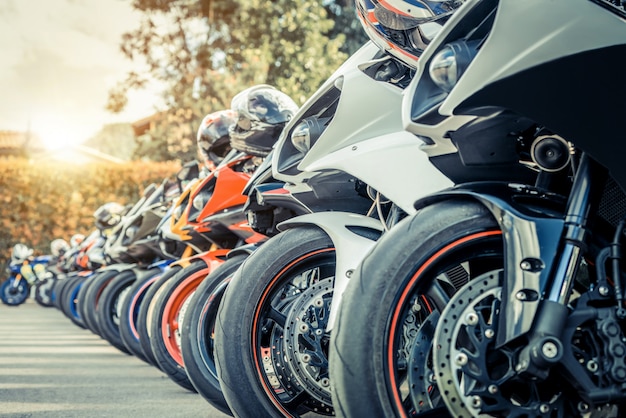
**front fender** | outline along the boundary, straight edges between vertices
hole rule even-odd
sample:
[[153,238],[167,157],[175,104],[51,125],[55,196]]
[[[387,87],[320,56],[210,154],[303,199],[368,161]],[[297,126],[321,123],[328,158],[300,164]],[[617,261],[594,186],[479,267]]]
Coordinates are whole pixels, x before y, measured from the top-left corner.
[[449,189],[415,202],[416,210],[441,200],[460,199],[471,199],[484,205],[491,213],[499,225],[503,233],[504,249],[504,280],[502,294],[501,319],[497,335],[497,345],[500,346],[528,332],[532,326],[541,299],[548,288],[555,258],[558,250],[564,226],[565,197],[558,195],[546,193],[531,186],[499,182],[480,182],[466,184]]
[[296,217],[280,223],[278,227],[280,231],[307,225],[314,225],[320,228],[329,236],[335,247],[336,259],[334,288],[328,330],[332,329],[343,291],[344,291],[355,269],[377,241],[384,229],[380,221],[366,216],[344,212],[321,212]]

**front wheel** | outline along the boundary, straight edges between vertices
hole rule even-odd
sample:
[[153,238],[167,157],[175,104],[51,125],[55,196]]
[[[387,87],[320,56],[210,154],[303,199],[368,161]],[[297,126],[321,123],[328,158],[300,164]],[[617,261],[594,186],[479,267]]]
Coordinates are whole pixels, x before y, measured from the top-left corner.
[[335,249],[331,239],[320,229],[311,225],[288,230],[270,239],[246,259],[229,284],[219,308],[215,330],[215,360],[224,397],[236,417],[295,417],[309,413],[325,415],[332,415],[327,355],[329,339],[327,325],[335,271]]
[[432,358],[434,332],[441,313],[454,293],[468,282],[488,272],[498,271],[503,265],[503,250],[502,235],[496,222],[487,210],[477,202],[440,202],[424,209],[396,226],[380,240],[359,267],[344,294],[333,336],[330,352],[330,365],[334,404],[338,416],[352,417],[361,416],[410,417],[426,414],[430,416],[448,416],[438,389]]
[[12,276],[0,285],[0,297],[3,303],[9,306],[18,306],[25,302],[29,295],[30,287],[25,279],[16,279],[16,277]]
[[219,382],[215,365],[214,350],[215,342],[214,333],[217,311],[225,291],[234,273],[248,256],[247,254],[240,254],[228,259],[203,280],[190,300],[181,335],[181,352],[186,373],[199,394],[212,405],[221,411],[230,415],[232,414],[224,398]]
[[34,293],[35,299],[38,304],[43,307],[50,307],[54,306],[53,301],[52,294],[52,290],[54,286],[55,281],[58,280],[53,276],[45,279],[36,283]]
[[180,350],[181,331],[190,297],[201,282],[210,272],[210,268],[204,260],[196,260],[183,268],[166,283],[161,288],[159,293],[153,301],[153,312],[150,323],[150,340],[151,350],[162,371],[166,373],[174,382],[184,388],[196,392],[187,375]]

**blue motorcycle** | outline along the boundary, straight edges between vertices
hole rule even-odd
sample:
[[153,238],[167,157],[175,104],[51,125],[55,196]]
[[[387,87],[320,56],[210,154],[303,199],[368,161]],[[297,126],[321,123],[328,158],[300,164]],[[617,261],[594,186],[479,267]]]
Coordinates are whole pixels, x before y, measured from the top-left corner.
[[30,293],[31,286],[45,279],[47,265],[51,262],[52,256],[48,255],[33,257],[33,250],[22,243],[14,245],[12,249],[11,258],[7,271],[9,277],[0,285],[0,298],[4,304],[11,306],[17,306],[25,302]]

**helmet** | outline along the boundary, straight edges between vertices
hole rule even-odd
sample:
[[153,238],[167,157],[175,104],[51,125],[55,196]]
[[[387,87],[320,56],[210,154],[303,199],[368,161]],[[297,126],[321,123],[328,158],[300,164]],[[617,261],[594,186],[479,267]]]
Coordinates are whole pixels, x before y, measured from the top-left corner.
[[118,224],[123,214],[125,207],[120,204],[116,202],[109,202],[99,207],[94,213],[95,222],[95,226],[101,231],[108,229]]
[[11,257],[12,261],[17,262],[21,262],[27,259],[33,254],[33,250],[24,244],[18,243],[12,247]]
[[438,32],[441,26],[454,10],[462,4],[462,0],[355,0],[357,15],[369,38],[381,48],[411,67],[416,68],[416,61],[428,44]]
[[229,128],[236,123],[237,114],[231,110],[223,110],[207,114],[203,119],[198,129],[197,136],[197,145],[199,153],[202,157],[204,163],[207,168],[212,171],[215,169],[231,149],[229,133]]
[[76,247],[84,241],[85,237],[83,234],[78,233],[73,235],[72,236],[70,239],[70,247],[74,248]]
[[69,244],[63,239],[59,238],[53,240],[50,245],[51,253],[54,257],[59,257],[63,255],[66,251],[70,249],[70,248]]
[[286,124],[296,112],[298,108],[296,104],[289,96],[270,85],[256,85],[237,94],[232,100],[231,109],[238,113],[237,123],[231,127],[230,133],[231,145],[234,149],[256,156],[265,157],[270,151]]

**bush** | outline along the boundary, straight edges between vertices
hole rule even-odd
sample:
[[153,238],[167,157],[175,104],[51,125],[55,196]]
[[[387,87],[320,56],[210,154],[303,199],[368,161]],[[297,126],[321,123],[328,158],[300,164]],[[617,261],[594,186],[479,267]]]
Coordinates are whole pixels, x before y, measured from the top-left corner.
[[58,162],[34,163],[21,159],[0,160],[0,269],[0,282],[5,275],[6,262],[10,257],[10,250],[15,243],[21,242],[33,248],[37,254],[50,254],[49,243],[56,238],[68,239],[75,233],[89,234],[94,228],[93,212],[101,205],[108,202],[115,201],[124,205],[135,203],[148,185],[152,183],[160,184],[165,178],[171,178],[180,168],[179,163],[131,162],[122,164],[96,163],[85,165],[72,165]]

